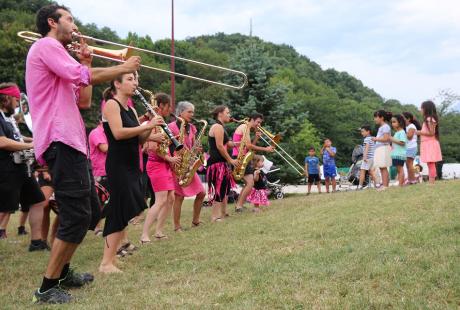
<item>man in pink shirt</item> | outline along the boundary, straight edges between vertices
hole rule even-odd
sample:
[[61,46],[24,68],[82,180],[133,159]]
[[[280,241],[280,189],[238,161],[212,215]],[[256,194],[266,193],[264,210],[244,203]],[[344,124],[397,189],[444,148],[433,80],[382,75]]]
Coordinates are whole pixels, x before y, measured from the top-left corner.
[[93,174],[96,179],[99,183],[101,178],[106,176],[105,165],[108,148],[108,142],[101,121],[98,126],[91,131],[88,138],[89,142],[90,152],[90,157],[92,165],[93,170]]
[[78,62],[70,56],[64,47],[72,41],[72,31],[77,33],[78,29],[68,8],[53,4],[41,8],[37,14],[36,25],[43,38],[34,43],[28,53],[26,65],[26,84],[34,130],[34,142],[35,154],[39,162],[48,165],[52,178],[56,201],[59,206],[59,226],[41,287],[34,293],[34,301],[42,303],[67,303],[72,299],[70,294],[60,288],[80,287],[94,279],[91,274],[79,274],[70,269],[70,261],[76,249],[83,239],[90,225],[94,220],[91,216],[91,187],[85,128],[79,109],[87,109],[91,106],[92,84],[109,81],[122,74],[134,72],[139,68],[141,58],[134,56],[121,65],[107,68],[91,68],[92,58],[86,44],[82,43],[81,49],[77,54]]

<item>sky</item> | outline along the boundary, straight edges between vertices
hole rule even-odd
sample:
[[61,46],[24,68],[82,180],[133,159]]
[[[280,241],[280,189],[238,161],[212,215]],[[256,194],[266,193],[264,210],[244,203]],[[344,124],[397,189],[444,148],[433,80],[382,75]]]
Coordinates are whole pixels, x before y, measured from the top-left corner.
[[[332,68],[341,71],[345,71],[359,79],[386,99],[397,99],[404,103],[418,104],[427,99],[435,99],[440,90],[448,89],[460,95],[460,0],[454,0],[259,0],[223,0],[219,1],[203,0],[175,0],[175,40],[189,37],[220,32],[249,34],[251,18],[253,34],[266,41],[291,45],[299,52],[319,64],[323,69]],[[171,0],[113,0],[109,1],[63,0],[59,2],[69,7],[74,15],[84,23],[94,23],[101,27],[108,26],[123,38],[130,31],[142,35],[149,35],[153,40],[171,38]],[[180,50],[176,50],[176,55],[180,56]]]

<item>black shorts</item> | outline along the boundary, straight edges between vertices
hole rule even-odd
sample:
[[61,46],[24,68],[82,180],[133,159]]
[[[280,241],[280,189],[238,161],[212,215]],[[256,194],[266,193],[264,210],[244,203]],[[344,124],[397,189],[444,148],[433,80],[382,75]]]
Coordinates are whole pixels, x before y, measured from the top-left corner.
[[309,174],[308,177],[308,184],[315,184],[321,181],[320,176],[319,178],[319,174]]
[[21,210],[27,213],[31,205],[39,203],[45,200],[45,198],[35,178],[28,176],[26,165],[19,165],[16,169],[4,172],[5,171],[0,171],[0,212],[13,212],[19,209],[19,204],[21,204]]
[[79,244],[83,240],[92,221],[91,190],[91,181],[88,161],[85,155],[71,147],[59,142],[53,142],[44,154],[44,158],[49,168],[55,193],[55,198],[59,211],[58,217],[59,221],[56,237],[61,240],[66,242]]
[[397,159],[392,159],[392,165],[397,167],[398,166],[404,166],[405,162],[405,160]]

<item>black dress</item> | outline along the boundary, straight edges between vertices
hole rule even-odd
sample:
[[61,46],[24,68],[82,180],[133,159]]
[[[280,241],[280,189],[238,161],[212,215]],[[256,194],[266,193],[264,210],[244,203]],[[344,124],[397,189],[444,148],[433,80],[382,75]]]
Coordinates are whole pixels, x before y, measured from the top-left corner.
[[[104,122],[103,126],[108,142],[108,149],[106,161],[106,170],[109,187],[110,200],[107,209],[107,215],[104,228],[103,235],[106,236],[112,233],[122,231],[128,224],[128,222],[146,208],[144,197],[142,178],[142,173],[140,169],[140,159],[139,138],[135,137],[123,140],[116,140],[112,133],[108,122]],[[119,104],[122,123],[122,127],[137,127],[139,124],[134,112],[130,107],[127,111],[118,101],[114,99]]]

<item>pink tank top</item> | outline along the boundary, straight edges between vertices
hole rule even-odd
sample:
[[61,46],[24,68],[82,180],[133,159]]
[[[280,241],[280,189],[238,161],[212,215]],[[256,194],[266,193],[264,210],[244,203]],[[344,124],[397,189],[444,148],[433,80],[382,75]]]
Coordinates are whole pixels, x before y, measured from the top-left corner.
[[[239,134],[235,132],[233,135],[233,141],[234,143],[241,142],[243,135],[244,134]],[[239,150],[239,145],[235,145],[237,146],[234,146],[232,152],[232,156],[238,156]],[[245,148],[244,153],[248,152],[247,151]]]

